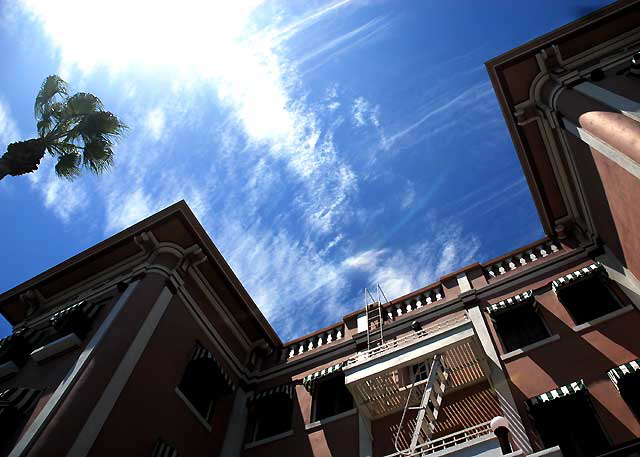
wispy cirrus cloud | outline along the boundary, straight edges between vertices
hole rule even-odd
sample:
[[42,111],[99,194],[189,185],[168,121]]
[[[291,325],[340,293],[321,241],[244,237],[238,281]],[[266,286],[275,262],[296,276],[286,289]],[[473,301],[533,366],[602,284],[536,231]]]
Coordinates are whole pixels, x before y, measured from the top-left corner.
[[20,139],[20,136],[17,125],[11,113],[10,107],[0,96],[0,144],[7,145]]
[[38,168],[37,172],[27,175],[32,189],[39,193],[46,208],[50,210],[61,220],[65,223],[70,223],[75,215],[87,207],[90,200],[84,179],[72,181],[57,176],[55,172],[55,159],[49,155],[45,155]]
[[461,267],[477,259],[481,249],[481,243],[477,237],[464,232],[461,226],[453,222],[442,221],[436,226],[432,224],[430,233],[434,238],[412,245],[408,249],[398,250],[382,249],[362,251],[344,260],[343,265],[347,267],[365,271],[368,275],[370,285],[380,284],[389,300],[403,295],[433,282],[453,269]]
[[[461,117],[469,114],[470,111],[484,110],[487,103],[494,103],[494,93],[488,81],[482,81],[474,84],[461,92],[451,92],[439,95],[433,91],[429,94],[431,98],[416,110],[420,118],[410,120],[404,125],[397,127],[395,132],[387,136],[382,145],[384,149],[390,149],[397,146],[400,142],[409,142],[411,145],[442,132],[449,132],[458,128],[464,128],[465,123],[461,122]],[[492,119],[484,118],[483,122],[491,122]]]
[[321,61],[315,63],[312,68],[317,68],[318,66],[331,60],[342,54],[347,52],[358,46],[366,43],[382,32],[390,28],[394,19],[387,16],[382,16],[373,19],[328,41],[324,42],[296,59],[296,64],[302,66],[308,62],[318,59]]
[[[69,188],[65,182],[56,185],[50,172],[42,175],[44,203],[65,222],[89,206],[103,212],[103,232],[108,236],[184,197],[262,310],[284,338],[291,338],[338,319],[361,303],[361,287],[380,281],[390,299],[430,282],[453,265],[464,263],[479,252],[479,242],[453,222],[424,230],[425,242],[415,242],[408,248],[392,249],[382,245],[355,248],[354,236],[384,219],[385,206],[372,209],[362,204],[362,176],[370,172],[355,163],[339,137],[356,133],[387,144],[383,131],[381,109],[377,101],[344,91],[336,82],[324,87],[315,101],[301,81],[304,73],[384,35],[394,24],[394,17],[379,17],[324,41],[324,45],[301,55],[290,55],[287,48],[298,34],[354,5],[347,1],[333,2],[294,17],[281,18],[265,26],[256,19],[264,6],[259,2],[241,2],[233,7],[189,1],[178,9],[162,4],[146,2],[130,6],[119,0],[102,17],[84,22],[89,10],[84,1],[67,0],[56,5],[25,0],[26,11],[43,29],[62,58],[64,69],[88,82],[104,67],[124,101],[120,111],[131,129],[116,151],[117,166],[112,174],[102,177],[100,187],[90,180],[77,181],[78,194],[62,202]],[[426,110],[419,119],[398,126],[389,146],[418,134],[428,119]],[[84,27],[96,28],[95,20],[122,31],[112,42]],[[138,64],[150,70],[155,89],[151,96],[144,81],[128,71]],[[416,191],[408,185],[398,206],[415,209]],[[67,35],[69,20],[76,22],[85,41]],[[380,238],[399,230],[395,223]],[[103,51],[87,54],[89,48]],[[127,9],[127,18],[118,12]]]

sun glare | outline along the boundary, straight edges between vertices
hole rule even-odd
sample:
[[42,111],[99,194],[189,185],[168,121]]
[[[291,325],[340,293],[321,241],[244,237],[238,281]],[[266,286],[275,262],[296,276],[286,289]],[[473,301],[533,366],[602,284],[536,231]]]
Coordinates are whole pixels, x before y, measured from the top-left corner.
[[142,0],[113,0],[108,3],[83,0],[62,0],[54,2],[43,0],[26,0],[25,4],[30,13],[43,23],[45,32],[60,50],[65,65],[76,65],[83,71],[87,72],[103,65],[116,73],[129,66],[162,67],[172,67],[181,71],[207,72],[213,70],[234,55],[234,49],[239,41],[247,39],[245,33],[249,27],[251,16],[261,2],[256,0],[235,1],[231,2],[184,0],[177,2]]

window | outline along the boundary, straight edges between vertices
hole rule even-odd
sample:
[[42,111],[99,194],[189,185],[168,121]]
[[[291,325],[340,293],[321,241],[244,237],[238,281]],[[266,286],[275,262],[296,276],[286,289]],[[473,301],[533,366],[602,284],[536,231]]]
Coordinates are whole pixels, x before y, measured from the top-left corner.
[[606,451],[609,447],[609,442],[598,420],[587,390],[540,404],[530,411],[545,448],[559,445],[565,457],[593,457]]
[[182,394],[191,404],[200,415],[203,418],[208,422],[212,416],[217,401],[221,397],[229,392],[229,388],[222,373],[220,368],[209,351],[200,344],[196,344],[193,354],[192,359],[188,364],[183,375],[178,388]]
[[534,343],[550,336],[549,332],[537,310],[532,303],[524,303],[506,309],[499,313],[492,315],[494,326],[504,349],[507,353]]
[[351,410],[354,406],[351,394],[345,384],[344,373],[339,373],[324,380],[316,382],[313,398],[313,420],[317,421]]
[[292,413],[293,405],[292,392],[293,386],[288,386],[289,389],[272,393],[264,396],[250,403],[249,408],[249,419],[247,433],[247,442],[253,442],[268,438],[291,430]]
[[617,386],[621,396],[635,415],[636,417],[640,419],[640,370],[624,376],[618,381]]
[[427,379],[429,374],[429,367],[426,361],[423,361],[411,366],[410,374],[409,385],[415,381],[416,382],[422,381]]
[[23,365],[27,360],[30,350],[29,345],[25,338],[22,336],[22,332],[18,331],[0,340],[0,365],[8,362],[12,362],[19,366]]
[[609,287],[607,278],[601,275],[597,275],[558,290],[558,297],[561,303],[566,307],[576,324],[581,324],[595,319],[623,307]]
[[13,387],[0,392],[0,446],[4,446],[10,441],[14,440],[20,427],[27,420],[29,415],[38,401],[42,392],[41,390],[21,387]]

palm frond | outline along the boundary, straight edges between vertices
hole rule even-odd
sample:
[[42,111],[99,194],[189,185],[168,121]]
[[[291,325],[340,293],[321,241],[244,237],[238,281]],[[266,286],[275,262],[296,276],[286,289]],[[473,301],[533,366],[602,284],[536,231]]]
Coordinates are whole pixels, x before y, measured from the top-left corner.
[[110,169],[113,164],[113,160],[114,154],[110,143],[103,141],[99,138],[97,138],[86,144],[83,151],[83,165],[97,175],[98,175]]
[[81,92],[75,94],[67,99],[66,104],[67,111],[70,116],[76,116],[87,115],[103,109],[102,101],[95,95],[88,93]]
[[80,174],[80,170],[81,158],[80,154],[76,152],[65,154],[60,156],[56,165],[55,166],[55,171],[58,176],[62,178],[70,179],[74,178]]
[[106,111],[96,111],[85,116],[69,131],[68,140],[72,141],[78,138],[82,138],[85,143],[89,143],[98,137],[103,141],[111,145],[114,138],[121,135],[128,127],[117,118],[113,113]]
[[43,83],[39,92],[38,92],[34,106],[34,115],[38,120],[46,110],[49,105],[53,102],[56,96],[60,96],[63,97],[67,95],[67,86],[66,82],[56,75],[52,75],[47,77]]

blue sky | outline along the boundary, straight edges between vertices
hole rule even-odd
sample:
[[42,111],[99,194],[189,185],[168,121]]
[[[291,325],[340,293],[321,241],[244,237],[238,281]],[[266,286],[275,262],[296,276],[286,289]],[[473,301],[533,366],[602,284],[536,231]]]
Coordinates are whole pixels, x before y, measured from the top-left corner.
[[[113,0],[107,4],[83,0],[43,1],[3,2],[0,7],[0,145],[34,136],[33,101],[41,82],[48,74],[59,73],[75,90],[95,93],[131,127],[118,146],[115,170],[99,178],[88,175],[67,183],[54,176],[50,159],[34,174],[0,181],[0,202],[4,215],[0,229],[3,257],[0,290],[5,291],[178,200],[186,200],[283,341],[338,321],[345,314],[362,305],[362,290],[379,282],[389,298],[412,291],[465,264],[489,259],[544,236],[531,197],[483,65],[485,61],[610,2],[592,0],[523,2],[519,1],[337,1],[162,2]],[[8,333],[8,324],[2,322],[0,333]]]

